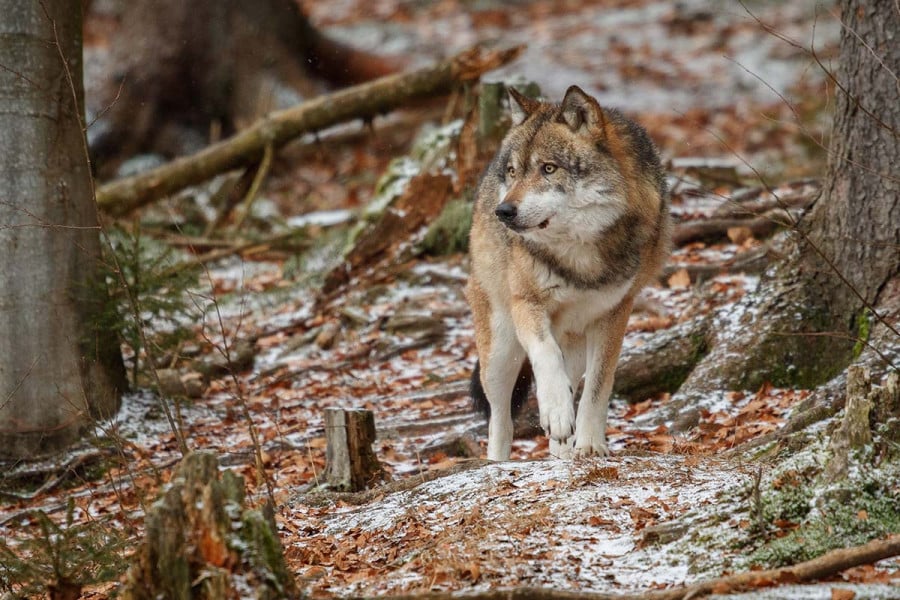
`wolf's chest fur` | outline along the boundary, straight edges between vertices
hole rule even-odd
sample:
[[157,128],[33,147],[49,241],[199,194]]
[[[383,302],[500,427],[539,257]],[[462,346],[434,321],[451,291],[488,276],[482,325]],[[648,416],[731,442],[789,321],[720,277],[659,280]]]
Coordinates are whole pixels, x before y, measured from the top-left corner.
[[550,319],[553,333],[557,339],[564,335],[573,334],[582,335],[590,324],[601,318],[619,305],[633,287],[633,278],[602,286],[596,289],[585,289],[571,286],[561,277],[545,270],[544,274],[536,274],[535,284],[546,293],[545,309]]

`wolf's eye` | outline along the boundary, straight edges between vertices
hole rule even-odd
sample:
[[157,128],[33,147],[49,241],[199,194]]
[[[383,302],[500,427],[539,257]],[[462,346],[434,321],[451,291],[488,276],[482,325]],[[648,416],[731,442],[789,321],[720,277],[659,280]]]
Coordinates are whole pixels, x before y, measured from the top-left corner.
[[544,163],[541,167],[542,172],[545,174],[551,174],[555,172],[558,168],[556,164],[550,163]]
[[507,168],[507,175],[512,178],[516,176],[516,170],[514,166],[510,165]]

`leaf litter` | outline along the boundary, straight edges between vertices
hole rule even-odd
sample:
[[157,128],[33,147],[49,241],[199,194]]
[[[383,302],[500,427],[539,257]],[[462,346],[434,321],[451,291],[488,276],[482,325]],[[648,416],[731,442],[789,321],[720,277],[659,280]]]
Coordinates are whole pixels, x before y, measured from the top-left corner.
[[[547,440],[527,422],[514,443],[512,463],[481,465],[471,454],[484,449],[486,426],[470,412],[466,383],[475,360],[471,322],[462,293],[468,266],[462,256],[408,260],[359,271],[338,297],[321,306],[313,282],[289,276],[290,256],[267,260],[226,259],[209,267],[205,292],[196,294],[196,361],[234,350],[238,340],[251,340],[256,356],[249,368],[212,377],[202,400],[179,402],[176,413],[191,446],[217,450],[221,464],[246,476],[253,500],[262,501],[264,487],[257,477],[244,406],[258,432],[264,465],[280,508],[277,519],[289,563],[311,595],[384,594],[431,590],[475,590],[524,584],[596,591],[631,591],[678,585],[737,566],[750,506],[745,491],[755,470],[716,456],[742,442],[776,429],[808,391],[770,388],[712,394],[705,401],[698,426],[683,434],[671,434],[666,424],[646,428],[641,419],[667,403],[666,393],[630,405],[616,398],[609,419],[611,458],[567,462],[548,459]],[[391,19],[373,45],[425,57],[491,35],[531,42],[526,59],[495,77],[524,72],[555,98],[572,82],[594,77],[586,86],[606,103],[636,109],[667,155],[722,155],[722,145],[760,160],[790,156],[798,147],[794,137],[766,126],[791,111],[746,71],[765,73],[774,89],[801,97],[819,94],[824,77],[804,72],[808,58],[786,53],[735,7],[725,11],[696,0],[677,5],[640,0],[619,1],[617,11],[600,11],[591,1],[567,3],[568,14],[558,13],[553,2],[532,2],[520,13],[500,5],[467,12],[456,3],[351,2],[305,3],[314,20],[365,45],[373,18]],[[116,456],[101,483],[89,479],[0,507],[0,534],[14,548],[36,525],[27,512],[38,508],[61,520],[69,497],[78,518],[103,518],[138,538],[145,505],[167,481],[170,467],[181,455],[157,396],[143,391],[126,395],[118,417],[97,427],[96,437],[115,440]],[[371,172],[383,173],[397,147],[364,143],[334,149],[333,158],[304,155],[296,169],[273,176],[266,193],[291,227],[336,228],[359,219],[359,208],[377,194]],[[361,505],[336,497],[322,505],[304,492],[320,485],[326,459],[322,411],[329,406],[372,409],[379,432],[375,453],[397,480],[423,481],[413,489],[382,492]],[[676,269],[667,287],[653,287],[644,294],[659,311],[633,315],[624,346],[634,348],[667,327],[716,311],[716,327],[736,330],[749,316],[739,300],[756,286],[756,276],[722,273],[698,284]],[[747,190],[724,185],[710,190],[684,174],[674,181],[673,214],[678,221],[705,217]],[[675,250],[672,262],[683,267],[732,260],[756,242],[742,234],[740,242],[696,243]],[[812,19],[795,5],[758,5],[763,17],[800,37]],[[331,270],[339,253],[331,249],[304,258],[308,273]],[[818,32],[825,56],[836,40],[836,23],[825,23]],[[451,467],[463,470],[430,480],[425,476]],[[87,597],[108,597],[109,587],[90,590]],[[765,131],[765,139],[754,141],[752,131]],[[460,453],[458,440],[474,440]],[[719,139],[700,133],[713,127]],[[295,197],[305,201],[298,215]]]

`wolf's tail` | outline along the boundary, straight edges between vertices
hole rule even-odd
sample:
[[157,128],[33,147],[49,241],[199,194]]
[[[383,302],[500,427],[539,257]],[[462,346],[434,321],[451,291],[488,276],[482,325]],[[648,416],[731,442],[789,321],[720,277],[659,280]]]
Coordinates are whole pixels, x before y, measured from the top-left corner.
[[[517,415],[527,400],[533,378],[533,374],[530,362],[526,359],[522,364],[511,395],[511,410],[513,418]],[[472,397],[475,410],[490,417],[490,406],[480,379],[480,361],[476,361],[472,374],[470,392]]]

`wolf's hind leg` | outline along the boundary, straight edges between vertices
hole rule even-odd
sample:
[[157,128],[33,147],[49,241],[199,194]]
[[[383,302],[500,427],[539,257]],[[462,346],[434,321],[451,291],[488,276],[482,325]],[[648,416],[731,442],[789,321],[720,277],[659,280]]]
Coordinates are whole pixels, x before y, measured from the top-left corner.
[[609,401],[612,389],[616,366],[627,323],[631,310],[631,299],[626,299],[607,316],[592,324],[586,333],[586,369],[584,387],[577,410],[574,452],[575,456],[589,456],[594,455],[605,456],[609,454],[606,438],[606,431]]
[[490,405],[488,445],[487,456],[489,460],[503,461],[509,459],[513,434],[513,426],[511,400],[526,354],[517,341],[511,320],[501,317],[493,319],[491,344],[486,356],[481,359],[481,382]]

